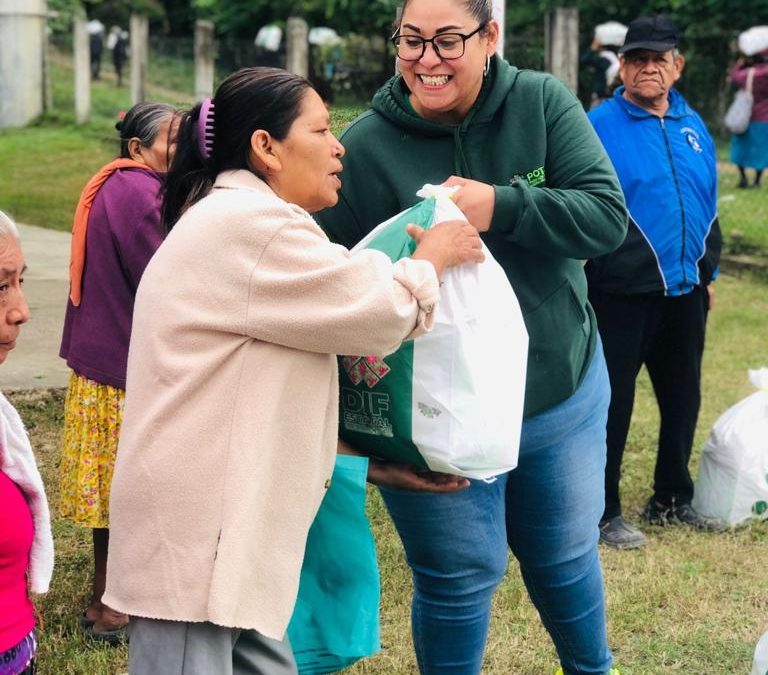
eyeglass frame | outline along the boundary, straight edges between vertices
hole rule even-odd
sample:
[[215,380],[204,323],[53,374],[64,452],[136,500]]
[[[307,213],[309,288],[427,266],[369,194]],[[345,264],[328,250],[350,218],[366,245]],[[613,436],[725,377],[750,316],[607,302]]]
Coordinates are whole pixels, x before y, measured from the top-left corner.
[[[475,30],[468,34],[464,34],[451,32],[438,33],[431,38],[427,39],[415,34],[402,34],[398,32],[391,36],[390,40],[395,47],[397,58],[409,62],[419,61],[425,55],[427,44],[431,44],[436,55],[442,60],[455,60],[463,57],[466,51],[466,44],[467,40],[487,27],[487,22],[481,22]],[[421,53],[417,58],[411,59],[405,59],[399,55],[399,49],[395,40],[404,37],[419,38],[422,43],[422,49]],[[446,57],[441,54],[435,40],[449,35],[462,38],[462,53],[458,56]]]

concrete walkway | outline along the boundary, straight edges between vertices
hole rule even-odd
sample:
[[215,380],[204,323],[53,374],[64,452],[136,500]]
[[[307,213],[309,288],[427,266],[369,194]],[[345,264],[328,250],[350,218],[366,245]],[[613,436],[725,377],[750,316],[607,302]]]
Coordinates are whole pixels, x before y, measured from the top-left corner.
[[71,233],[19,224],[22,249],[28,269],[25,275],[24,290],[31,313],[31,320],[22,327],[16,348],[9,355],[0,372],[0,387],[3,391],[66,386],[70,370],[58,355],[68,291],[68,273]]

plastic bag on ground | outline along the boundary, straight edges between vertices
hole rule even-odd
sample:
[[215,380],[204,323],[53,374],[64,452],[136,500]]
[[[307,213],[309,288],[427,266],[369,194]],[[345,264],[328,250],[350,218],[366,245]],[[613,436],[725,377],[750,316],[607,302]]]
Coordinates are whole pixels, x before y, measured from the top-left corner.
[[730,408],[715,423],[703,447],[699,471],[696,481],[693,504],[694,508],[705,515],[718,517],[733,526],[743,523],[751,517],[768,518],[768,368],[749,371],[749,380],[759,390]]
[[768,632],[767,630],[759,640],[756,647],[753,663],[753,667],[750,675],[768,675]]

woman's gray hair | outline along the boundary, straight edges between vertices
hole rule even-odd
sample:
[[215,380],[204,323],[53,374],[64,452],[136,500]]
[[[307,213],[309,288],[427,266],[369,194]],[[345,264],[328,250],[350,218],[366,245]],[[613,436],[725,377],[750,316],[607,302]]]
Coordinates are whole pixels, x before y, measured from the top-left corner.
[[133,106],[115,126],[120,133],[120,155],[123,159],[131,157],[128,147],[129,139],[138,138],[143,147],[150,147],[154,142],[161,128],[166,121],[178,113],[177,109],[170,105],[159,103],[140,103]]
[[0,239],[4,239],[10,236],[18,241],[20,239],[18,230],[15,224],[4,212],[0,211]]

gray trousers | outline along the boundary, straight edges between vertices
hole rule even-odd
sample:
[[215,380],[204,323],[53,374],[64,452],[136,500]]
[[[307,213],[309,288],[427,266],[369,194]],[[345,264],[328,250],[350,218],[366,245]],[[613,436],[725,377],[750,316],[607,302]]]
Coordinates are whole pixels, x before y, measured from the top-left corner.
[[298,675],[297,667],[288,640],[280,641],[268,638],[253,630],[222,627],[211,623],[200,623],[157,620],[131,616],[128,627],[129,647],[129,675]]

